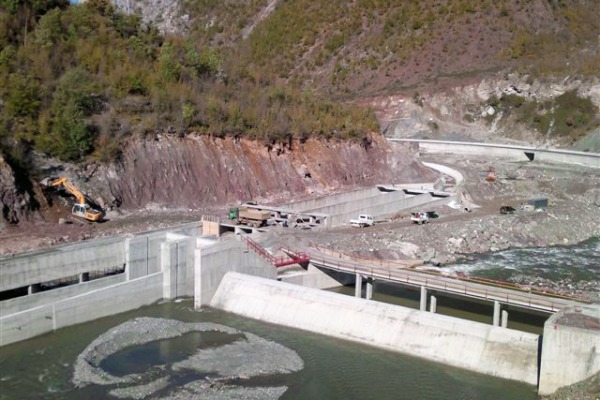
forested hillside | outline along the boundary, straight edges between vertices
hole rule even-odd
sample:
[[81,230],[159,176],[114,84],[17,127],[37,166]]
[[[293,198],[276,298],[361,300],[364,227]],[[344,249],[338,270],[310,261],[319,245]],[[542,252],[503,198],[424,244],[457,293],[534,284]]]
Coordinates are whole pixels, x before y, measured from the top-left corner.
[[[380,129],[371,109],[355,106],[362,97],[413,90],[446,77],[480,76],[501,71],[517,71],[533,79],[570,76],[597,77],[600,58],[598,35],[600,28],[600,2],[591,0],[456,0],[396,1],[386,0],[278,1],[272,13],[262,20],[257,17],[270,1],[247,1],[186,0],[179,2],[183,31],[162,33],[151,23],[144,23],[139,15],[122,13],[110,0],[91,0],[79,5],[70,5],[67,0],[0,0],[0,139],[4,153],[10,163],[27,169],[27,153],[31,149],[69,161],[96,160],[106,162],[117,160],[126,140],[163,133],[183,136],[189,133],[219,137],[246,137],[263,141],[267,145],[312,137],[347,139],[369,145],[369,134]],[[569,107],[584,110],[575,116],[563,112],[567,132],[571,128],[584,132],[597,124],[597,109],[586,100],[573,95],[564,99]],[[544,110],[560,107],[560,103],[528,103],[518,97],[497,99],[497,105],[535,115],[537,119],[525,122],[542,130],[552,121]]]
[[23,159],[23,153],[32,148],[64,160],[77,161],[87,157],[110,162],[118,156],[123,140],[130,136],[160,133],[184,134],[190,132],[215,136],[244,136],[261,140],[267,145],[287,142],[293,137],[302,139],[311,136],[367,141],[368,133],[379,129],[370,110],[339,104],[265,76],[255,76],[238,67],[236,57],[222,48],[205,44],[194,36],[163,36],[151,25],[144,25],[138,16],[120,13],[107,1],[90,1],[80,5],[71,5],[61,0],[50,0],[25,3],[5,1],[1,16],[0,91],[0,138],[14,160]]

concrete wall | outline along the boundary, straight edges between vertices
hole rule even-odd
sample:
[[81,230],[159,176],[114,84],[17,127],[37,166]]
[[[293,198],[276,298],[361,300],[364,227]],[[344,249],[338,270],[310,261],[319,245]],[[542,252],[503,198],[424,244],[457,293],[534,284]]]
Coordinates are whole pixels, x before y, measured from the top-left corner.
[[520,381],[533,385],[537,384],[537,362],[538,336],[531,334],[406,308],[260,278],[230,272],[223,279],[210,304],[214,307],[250,318],[354,341],[400,352],[490,375]]
[[45,305],[49,302],[54,302],[95,290],[121,283],[125,281],[125,274],[119,274],[103,278],[97,279],[51,290],[14,298],[0,302],[0,317]]
[[134,309],[161,299],[194,295],[194,252],[199,223],[192,223],[170,229],[151,232],[126,238],[120,237],[90,241],[2,259],[0,274],[4,290],[66,277],[92,271],[125,265],[125,273],[117,275],[18,297],[0,302],[0,346],[33,337],[53,330]]
[[0,317],[0,346],[31,338],[54,330],[103,317],[131,310],[154,302],[161,299],[163,294],[162,279],[162,273],[158,273],[149,276],[86,292],[79,295],[54,301],[49,298],[45,305],[8,315]]
[[573,384],[600,372],[600,306],[595,305],[588,307],[579,307],[575,309],[565,309],[558,312],[549,318],[544,325],[539,391],[539,395],[549,395],[561,387]]
[[4,257],[0,259],[0,291],[4,291],[59,279],[92,271],[99,271],[110,268],[122,267],[125,262],[125,249],[122,237],[97,240],[57,247],[40,251],[25,253],[11,257]]
[[277,274],[274,266],[261,258],[255,253],[247,249],[245,245],[238,240],[229,240],[207,247],[201,247],[196,249],[195,265],[195,289],[194,296],[196,309],[209,304],[223,277],[226,273],[232,271],[239,272],[271,279],[276,279]]
[[[407,197],[402,191],[383,193],[379,196],[360,203],[349,204],[345,207],[340,208],[335,214],[331,214],[327,221],[332,226],[337,226],[349,223],[350,219],[355,218],[360,214],[369,214],[376,218],[381,218],[392,215],[406,209],[432,203],[438,200],[433,198],[430,194],[419,195]],[[444,202],[448,199],[442,199]]]
[[418,142],[420,149],[426,152],[439,153],[451,153],[506,158],[523,161],[529,161],[524,152],[534,153],[534,161],[573,164],[596,168],[600,168],[600,154],[551,149],[541,149],[519,146],[481,143],[461,142],[442,141],[411,139],[387,139],[392,142]]
[[338,194],[334,194],[313,199],[291,203],[284,206],[281,208],[289,209],[301,212],[306,211],[320,212],[319,210],[342,203],[355,201],[355,202],[375,196],[381,193],[376,187],[359,189],[348,192]]
[[348,224],[351,219],[356,218],[360,214],[368,214],[378,218],[382,218],[390,216],[403,210],[435,202],[438,200],[427,194],[415,196],[407,196],[403,191],[387,192],[382,192],[375,188],[370,188],[351,192],[347,194],[335,195],[330,198],[323,198],[289,205],[284,207],[293,207],[304,212],[312,212],[330,215],[327,219],[326,226],[331,227]]

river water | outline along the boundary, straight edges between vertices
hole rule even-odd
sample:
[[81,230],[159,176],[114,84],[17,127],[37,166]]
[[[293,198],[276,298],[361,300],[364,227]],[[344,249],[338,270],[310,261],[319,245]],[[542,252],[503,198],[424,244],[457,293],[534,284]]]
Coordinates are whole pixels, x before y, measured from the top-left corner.
[[514,281],[523,281],[523,275],[527,276],[530,281],[545,280],[556,282],[562,281],[568,285],[574,286],[592,284],[597,290],[600,285],[600,237],[595,237],[579,244],[570,246],[559,246],[547,248],[531,248],[507,250],[489,254],[473,255],[467,259],[461,260],[456,264],[443,268],[448,271],[462,272],[473,276]]
[[[289,387],[281,399],[420,399],[424,400],[445,399],[470,400],[482,399],[536,399],[535,388],[515,382],[494,378],[399,354],[318,335],[271,325],[214,310],[193,311],[191,301],[187,300],[179,303],[171,302],[145,307],[135,311],[97,320],[89,323],[63,329],[56,332],[13,345],[0,348],[0,399],[97,399],[110,398],[103,387],[75,388],[71,381],[74,363],[78,355],[97,337],[111,328],[136,317],[147,316],[175,319],[188,322],[214,322],[258,335],[281,344],[297,352],[304,362],[304,368],[298,372],[279,377],[272,384],[268,379],[262,379],[264,384],[284,385]],[[142,355],[139,363],[147,362]]]
[[[507,399],[536,400],[535,388],[524,384],[490,377],[408,356],[310,333],[267,324],[214,310],[193,311],[191,300],[167,302],[68,328],[20,343],[0,348],[0,400],[17,399],[98,399],[111,398],[105,388],[97,387],[76,388],[71,382],[74,362],[79,354],[96,338],[119,324],[141,316],[157,317],[190,322],[212,322],[232,327],[274,341],[295,351],[305,362],[302,371],[271,378],[262,378],[263,385],[283,385],[289,387],[281,399],[399,399],[416,400],[453,399],[462,400]],[[548,249],[513,250],[477,257],[451,268],[472,274],[494,278],[525,274],[538,274],[548,279],[569,279],[575,282],[600,282],[600,240],[594,239],[577,246]],[[152,342],[140,349],[133,348],[105,360],[105,367],[115,374],[124,374],[149,368],[153,363],[167,363],[205,343],[207,339],[190,334],[177,345],[168,346],[169,351],[159,359],[148,356],[162,345]],[[491,323],[492,311],[490,304],[470,303],[466,306],[456,299],[439,297],[438,312],[487,323]],[[373,299],[418,308],[418,292],[379,283],[375,288]],[[509,327],[539,333],[547,315],[519,314],[518,310],[509,310]],[[339,288],[340,292],[353,294],[353,288]]]

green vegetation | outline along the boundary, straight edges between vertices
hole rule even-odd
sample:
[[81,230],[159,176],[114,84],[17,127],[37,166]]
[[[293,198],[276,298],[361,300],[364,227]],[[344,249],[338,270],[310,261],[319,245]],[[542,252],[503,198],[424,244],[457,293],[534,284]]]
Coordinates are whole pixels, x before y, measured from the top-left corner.
[[[600,59],[598,51],[579,51],[597,47],[600,2],[579,0],[547,0],[543,7],[530,0],[429,0],[281,1],[269,17],[256,25],[250,35],[248,27],[268,1],[182,0],[184,11],[192,21],[185,36],[161,35],[155,27],[144,25],[138,16],[118,13],[108,0],[90,0],[80,5],[70,5],[67,0],[0,0],[0,146],[16,160],[32,148],[73,162],[91,157],[107,162],[116,158],[127,137],[165,132],[180,135],[194,133],[219,137],[250,137],[268,144],[312,137],[359,140],[378,127],[373,112],[338,101],[355,98],[358,93],[376,94],[393,87],[406,86],[441,76],[511,66],[528,72],[532,79],[554,74],[596,74]],[[582,131],[595,123],[586,107],[578,113],[557,99],[554,105],[531,105],[517,97],[497,98],[498,106],[516,114],[532,108],[535,121],[522,117],[543,131],[553,124],[552,132],[559,135]],[[480,118],[470,111],[464,121]],[[417,92],[414,103],[423,104]]]
[[[0,141],[3,151],[19,159],[31,148],[64,160],[77,161],[91,157],[108,162],[119,155],[120,144],[129,136],[166,132],[182,135],[193,132],[216,137],[245,136],[270,144],[315,136],[328,139],[361,140],[379,127],[371,111],[326,100],[311,92],[298,89],[252,68],[241,68],[236,55],[225,46],[211,45],[217,35],[226,33],[218,28],[192,32],[189,37],[163,36],[152,26],[144,26],[138,17],[117,12],[108,0],[91,0],[81,5],[71,5],[61,0],[39,0],[23,3],[10,0],[1,0],[0,19],[0,45]],[[206,0],[193,6],[217,7],[219,3]],[[332,41],[332,51],[342,44]]]
[[[600,120],[598,116],[599,111],[589,98],[580,98],[575,90],[564,93],[550,101],[528,101],[523,97],[516,94],[505,95],[500,98],[492,98],[485,104],[502,111],[506,119],[512,116],[518,121],[533,128],[543,135],[550,135],[567,142],[572,143],[583,137],[587,133],[600,125]],[[491,122],[495,118],[491,117],[487,122]]]
[[597,116],[599,111],[589,98],[582,98],[577,95],[576,91],[569,91],[557,97],[551,101],[539,102],[531,102],[518,113],[519,120],[533,126],[539,132],[543,134],[548,134],[568,140],[571,143],[581,138],[588,132],[599,126],[600,122]]

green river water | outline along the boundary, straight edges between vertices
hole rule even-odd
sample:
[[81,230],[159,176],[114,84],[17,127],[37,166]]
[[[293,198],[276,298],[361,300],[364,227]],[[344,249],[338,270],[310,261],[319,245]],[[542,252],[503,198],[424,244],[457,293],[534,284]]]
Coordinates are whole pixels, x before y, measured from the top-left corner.
[[[232,327],[274,341],[295,351],[304,360],[304,367],[300,372],[261,378],[258,384],[289,387],[281,399],[354,399],[435,400],[439,399],[474,400],[502,399],[529,400],[537,399],[535,388],[524,384],[495,378],[375,348],[302,331],[272,325],[213,310],[194,311],[190,300],[154,305],[72,327],[23,342],[0,348],[0,400],[19,399],[99,399],[112,398],[104,387],[93,385],[78,389],[71,383],[74,362],[79,354],[96,338],[117,325],[140,316],[158,317],[189,322],[212,322]],[[577,246],[548,249],[512,250],[478,257],[449,268],[480,276],[505,278],[524,273],[549,279],[568,279],[575,284],[586,283],[593,286],[600,282],[600,240],[596,238]],[[143,346],[129,348],[104,360],[102,366],[116,376],[132,373],[185,358],[197,348],[205,346],[219,347],[237,339],[228,335],[187,334],[169,342],[152,342]],[[483,303],[468,302],[438,294],[438,312],[485,323],[492,323],[492,305]],[[419,295],[417,291],[379,283],[375,285],[374,300],[418,308]],[[526,313],[509,307],[509,328],[540,334],[547,315]],[[334,290],[352,296],[355,289],[347,287]]]
[[[288,389],[281,399],[420,399],[424,400],[445,399],[517,399],[536,399],[535,388],[527,385],[470,372],[379,349],[314,334],[271,325],[214,310],[193,311],[191,301],[172,302],[155,305],[65,329],[20,343],[0,348],[0,399],[98,399],[111,398],[103,387],[93,386],[77,390],[71,382],[74,362],[78,354],[98,336],[115,326],[138,316],[152,316],[192,322],[214,322],[249,332],[279,343],[297,352],[304,362],[304,368],[298,372],[273,378],[273,383],[267,378],[261,379],[264,385],[286,385]],[[134,350],[134,363],[130,366],[114,366],[134,371],[137,364],[153,363],[144,359],[143,351],[136,355]],[[169,347],[169,354],[190,346],[191,339]]]

